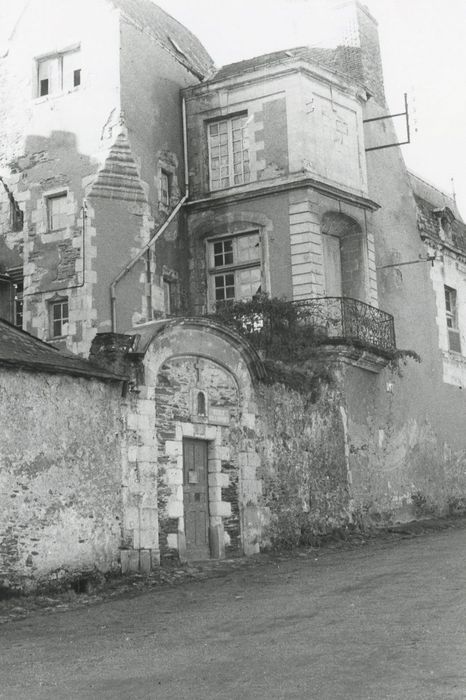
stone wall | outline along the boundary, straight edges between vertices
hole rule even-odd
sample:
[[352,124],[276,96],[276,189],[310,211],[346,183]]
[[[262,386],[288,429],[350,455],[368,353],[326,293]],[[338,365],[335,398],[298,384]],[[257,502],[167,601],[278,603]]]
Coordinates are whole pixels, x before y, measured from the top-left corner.
[[25,588],[32,587],[45,578],[59,578],[67,574],[74,575],[97,568],[103,572],[118,565],[121,530],[121,446],[123,438],[120,411],[121,386],[117,384],[60,375],[45,374],[1,368],[0,380],[0,586]]
[[287,368],[287,374],[294,377],[300,388],[290,386],[286,380],[259,387],[259,438],[258,445],[261,462],[259,473],[262,479],[263,505],[270,516],[262,534],[262,545],[294,546],[300,543],[313,543],[319,536],[346,526],[351,522],[350,503],[350,489],[345,452],[346,439],[341,411],[342,399],[336,384],[325,379],[316,377],[311,369],[307,377],[300,369],[296,374],[292,368]]

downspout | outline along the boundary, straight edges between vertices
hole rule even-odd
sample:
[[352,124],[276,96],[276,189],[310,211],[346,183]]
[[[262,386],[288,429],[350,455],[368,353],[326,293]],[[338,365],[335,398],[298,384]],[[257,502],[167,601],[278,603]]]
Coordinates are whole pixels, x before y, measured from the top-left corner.
[[116,322],[117,312],[117,306],[116,289],[117,285],[136,264],[152,247],[164,232],[179,212],[189,197],[189,171],[188,164],[187,131],[186,108],[185,99],[183,96],[182,101],[182,125],[183,143],[184,165],[185,194],[172,211],[166,220],[137,254],[134,258],[130,260],[127,264],[114,279],[110,286],[111,316],[111,330],[115,334],[117,326]]

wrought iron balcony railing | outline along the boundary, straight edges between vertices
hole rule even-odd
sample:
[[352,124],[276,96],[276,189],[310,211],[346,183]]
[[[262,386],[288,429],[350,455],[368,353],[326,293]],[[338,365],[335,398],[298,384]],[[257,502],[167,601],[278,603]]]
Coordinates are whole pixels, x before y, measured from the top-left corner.
[[320,333],[323,341],[359,344],[389,353],[396,350],[394,320],[392,315],[357,299],[345,297],[318,297],[292,303],[300,307],[300,322],[311,326]]
[[267,357],[281,359],[304,359],[312,354],[314,348],[326,344],[344,344],[362,347],[389,357],[396,349],[395,342],[394,319],[390,314],[356,299],[344,297],[318,297],[293,302],[279,299],[270,299],[264,296],[250,301],[230,302],[219,305],[216,311],[211,317],[231,327],[247,338],[256,349],[262,351]]

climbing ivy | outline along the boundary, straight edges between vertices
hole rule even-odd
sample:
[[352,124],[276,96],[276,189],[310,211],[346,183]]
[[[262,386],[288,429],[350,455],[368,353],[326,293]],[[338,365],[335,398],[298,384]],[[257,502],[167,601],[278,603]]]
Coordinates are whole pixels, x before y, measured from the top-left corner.
[[315,347],[325,339],[323,332],[308,322],[308,313],[305,307],[300,306],[283,299],[271,298],[264,294],[260,294],[250,300],[229,302],[219,305],[212,316],[213,319],[232,328],[239,334],[247,339],[256,350],[260,351],[269,359],[288,361],[295,361],[309,358]]

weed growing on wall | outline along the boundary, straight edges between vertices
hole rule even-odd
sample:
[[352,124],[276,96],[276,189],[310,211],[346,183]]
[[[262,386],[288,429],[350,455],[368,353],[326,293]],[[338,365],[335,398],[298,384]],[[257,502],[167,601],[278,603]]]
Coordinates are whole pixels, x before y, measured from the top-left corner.
[[218,322],[233,328],[236,332],[248,340],[255,349],[262,352],[267,358],[286,361],[293,361],[305,359],[312,355],[313,350],[325,337],[320,329],[309,323],[308,314],[306,308],[278,298],[270,298],[263,293],[250,300],[244,301],[237,301],[219,304],[212,318]]

